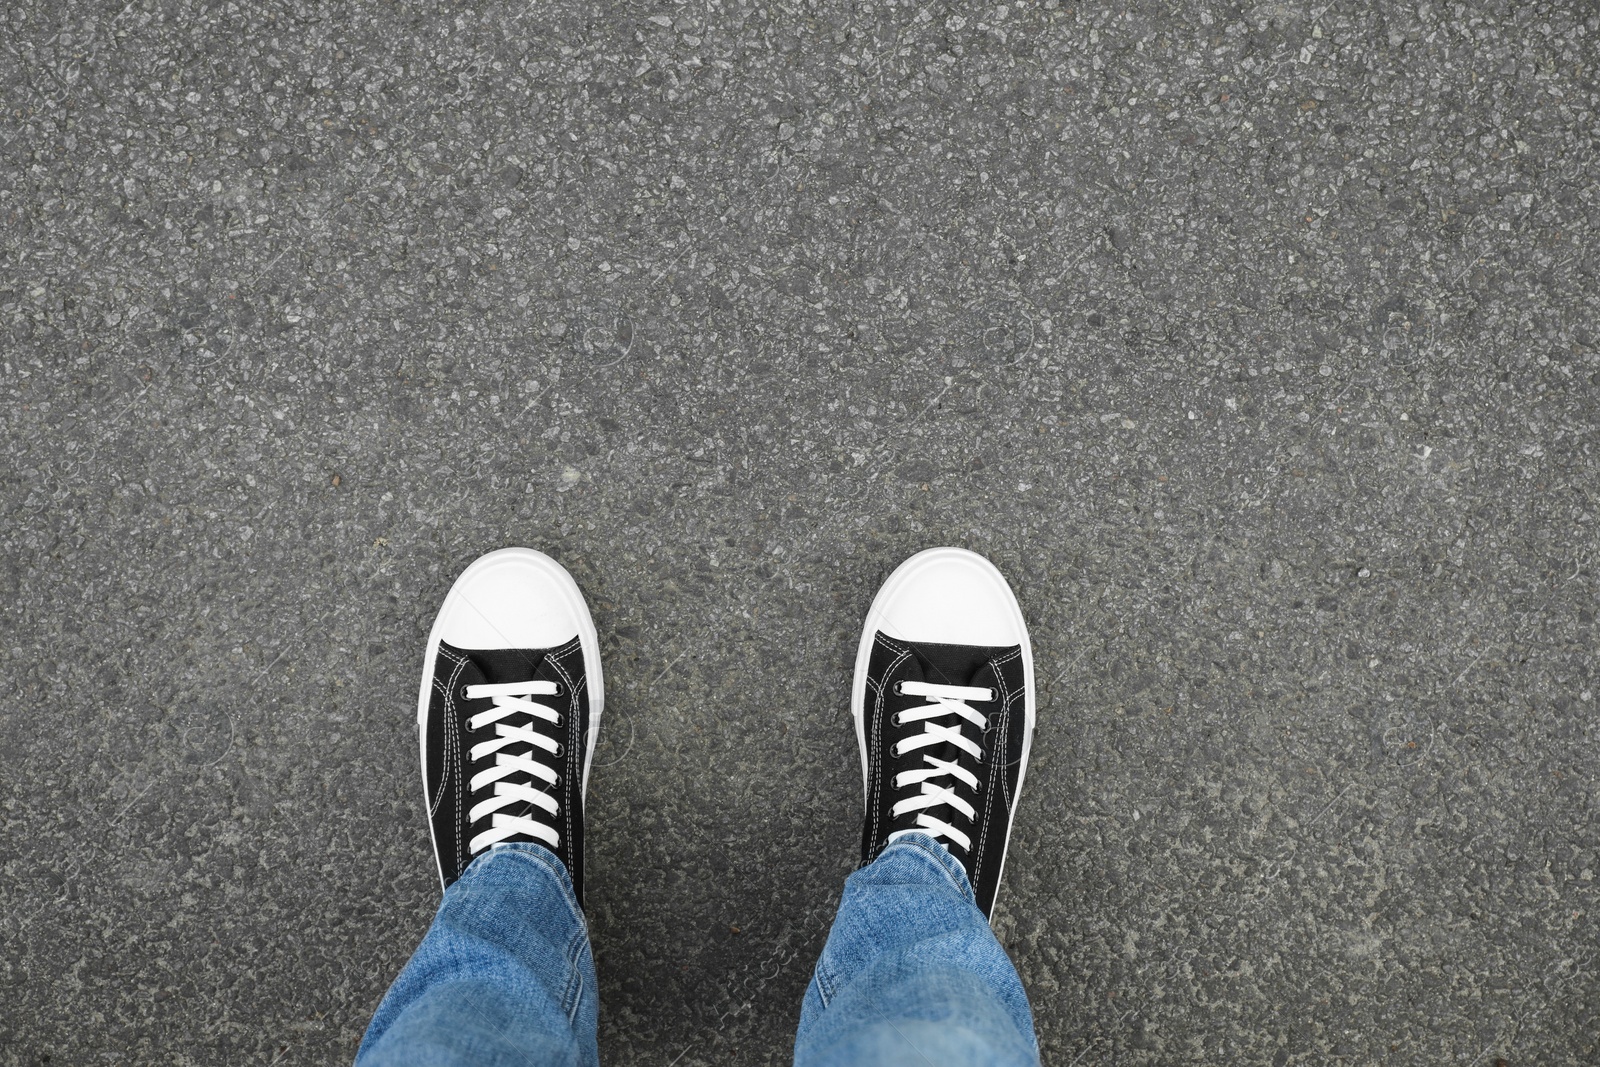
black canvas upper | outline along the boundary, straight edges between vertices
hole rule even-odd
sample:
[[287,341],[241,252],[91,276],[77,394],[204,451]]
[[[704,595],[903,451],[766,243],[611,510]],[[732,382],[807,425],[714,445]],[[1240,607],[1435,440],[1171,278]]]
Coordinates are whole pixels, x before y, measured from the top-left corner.
[[560,684],[560,694],[530,698],[555,709],[563,716],[560,726],[523,714],[502,720],[516,726],[531,725],[535,731],[563,745],[561,757],[539,755],[560,773],[560,781],[553,788],[535,780],[528,784],[554,791],[561,810],[554,817],[525,804],[509,806],[500,810],[513,816],[527,814],[557,829],[560,845],[552,849],[568,870],[581,905],[583,889],[583,777],[589,727],[589,695],[583,654],[577,637],[554,649],[492,650],[461,650],[441,641],[435,663],[424,740],[427,796],[437,857],[446,888],[458,878],[474,857],[466,851],[472,838],[491,824],[492,814],[471,825],[467,819],[473,804],[492,795],[492,785],[475,796],[469,792],[472,775],[493,763],[493,755],[474,767],[469,756],[473,745],[496,737],[494,723],[475,733],[469,727],[469,718],[494,706],[492,698],[465,700],[462,687],[542,679]]
[[[894,779],[900,772],[925,768],[924,756],[958,761],[978,778],[976,794],[949,775],[938,782],[956,788],[978,811],[975,821],[947,805],[927,811],[963,831],[972,841],[970,850],[943,838],[939,839],[966,869],[980,909],[989,916],[997,892],[1027,733],[1024,669],[1021,646],[990,647],[904,642],[877,632],[870,656],[863,709],[867,767],[867,798],[862,843],[862,864],[870,863],[883,849],[891,832],[917,828],[917,811],[895,818],[891,812],[896,801],[915,795],[920,787],[895,790]],[[892,716],[901,711],[928,704],[927,698],[896,693],[896,683],[907,681],[989,688],[996,698],[988,702],[967,702],[989,720],[980,739],[975,724],[960,722],[963,733],[985,749],[981,762],[949,743],[892,756],[895,743],[924,731],[922,722],[894,726]]]

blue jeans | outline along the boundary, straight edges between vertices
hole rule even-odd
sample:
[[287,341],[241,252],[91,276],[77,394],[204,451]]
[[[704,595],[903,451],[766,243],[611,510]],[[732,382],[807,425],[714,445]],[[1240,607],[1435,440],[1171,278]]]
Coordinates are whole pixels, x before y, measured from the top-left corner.
[[[935,840],[915,833],[890,844],[874,862],[849,876],[834,924],[804,998],[794,1054],[797,1067],[1033,1065],[1039,1061],[1029,1006],[1016,971],[975,904],[965,871]],[[433,925],[375,1013],[356,1058],[357,1067],[472,1065],[476,1067],[597,1066],[598,994],[586,925],[563,865],[540,845],[498,844],[475,860],[446,893]]]

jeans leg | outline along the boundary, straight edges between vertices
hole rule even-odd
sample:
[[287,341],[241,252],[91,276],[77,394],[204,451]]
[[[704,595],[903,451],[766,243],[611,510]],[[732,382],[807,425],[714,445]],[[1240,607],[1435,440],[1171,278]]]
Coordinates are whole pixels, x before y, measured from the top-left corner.
[[466,1067],[597,1067],[598,993],[586,925],[563,864],[537,844],[500,844],[477,858],[447,891],[431,928],[380,1004],[357,1053],[356,1067]]
[[797,1067],[930,1067],[1031,1067],[1039,1062],[1031,1012],[1018,975],[976,904],[965,872],[941,845],[927,836],[912,833],[889,845],[874,862],[848,878],[839,911],[804,999],[794,1058]]

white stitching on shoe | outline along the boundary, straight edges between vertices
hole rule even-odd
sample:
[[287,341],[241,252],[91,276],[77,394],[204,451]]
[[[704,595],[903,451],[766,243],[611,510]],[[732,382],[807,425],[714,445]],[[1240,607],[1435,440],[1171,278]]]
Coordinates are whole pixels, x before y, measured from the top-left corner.
[[1003,670],[1004,664],[1021,657],[1020,648],[993,660],[997,682],[1001,690],[1001,705],[999,721],[995,727],[1000,739],[998,757],[990,760],[988,771],[990,778],[984,797],[983,817],[980,828],[978,850],[973,855],[973,865],[970,873],[975,895],[987,853],[985,846],[993,812],[992,798],[998,780],[1002,802],[1009,812],[1010,801],[1005,782],[1004,744],[1009,726],[1011,704],[1017,694],[1008,687]]
[[[880,825],[879,814],[882,798],[880,786],[884,773],[882,746],[885,682],[911,654],[908,646],[900,644],[879,631],[875,635],[875,640],[882,640],[886,647],[896,651],[896,657],[885,669],[881,677],[875,683],[869,673],[868,686],[876,692],[873,720],[863,726],[874,726],[870,733],[872,756],[869,760],[868,771],[869,791],[867,809],[867,816],[870,822],[869,841],[878,841]],[[882,851],[881,846],[873,855],[866,857],[869,861]],[[874,766],[879,772],[875,775],[871,773]]]
[[[577,719],[579,691],[578,686],[586,683],[586,674],[574,682],[560,658],[571,648],[570,644],[547,655],[546,659],[559,674],[567,687],[572,721],[567,724],[565,749],[568,779],[566,786],[570,790],[575,780],[580,793],[582,789],[581,770],[576,780],[572,777],[577,755],[575,750],[578,746],[571,743],[571,735]],[[563,805],[566,833],[562,839],[570,844],[573,840],[573,805],[570,801]]]
[[[984,868],[987,840],[993,809],[993,797],[996,779],[997,761],[992,757],[987,768],[988,779],[982,800],[983,814],[979,828],[978,847],[970,856],[971,864],[969,875],[975,893]],[[997,683],[1001,690],[1000,711],[996,728],[999,732],[1003,746],[1004,731],[1008,721],[1008,709],[1009,691],[1002,671],[995,669]]]
[[[454,865],[457,875],[465,865],[461,828],[464,799],[465,776],[461,767],[459,728],[456,719],[454,699],[455,685],[468,661],[466,657],[451,652],[441,646],[436,649],[437,653],[456,665],[448,681],[444,683],[445,706],[442,713],[446,726],[441,730],[445,738],[446,750],[443,757],[445,770],[454,780],[456,796],[455,841]],[[444,782],[441,782],[440,796],[442,799]],[[438,684],[437,673],[434,682]]]

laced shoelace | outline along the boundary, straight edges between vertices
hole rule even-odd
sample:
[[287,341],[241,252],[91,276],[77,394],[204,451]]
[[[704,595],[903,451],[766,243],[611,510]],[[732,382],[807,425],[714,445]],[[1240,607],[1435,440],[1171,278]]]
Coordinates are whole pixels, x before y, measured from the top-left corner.
[[[553,760],[563,756],[563,745],[533,730],[531,719],[539,719],[559,727],[563,718],[557,710],[526,697],[560,695],[561,687],[553,681],[534,680],[510,683],[466,685],[465,696],[470,700],[493,698],[494,707],[469,717],[468,726],[474,733],[494,723],[495,737],[472,745],[469,757],[475,766],[493,755],[493,763],[473,775],[468,786],[473,796],[493,785],[492,794],[473,805],[468,815],[471,825],[492,814],[491,826],[471,838],[468,851],[474,854],[500,841],[519,835],[533,838],[553,848],[560,847],[560,835],[552,826],[538,820],[533,809],[517,816],[500,810],[509,806],[526,804],[555,817],[560,806],[552,793],[561,775],[539,757]],[[527,724],[517,725],[504,721],[514,716],[529,716]],[[536,787],[535,782],[544,782],[552,791]]]
[[[983,729],[987,724],[986,716],[969,706],[968,701],[985,702],[995,699],[992,689],[907,681],[898,684],[899,693],[930,698],[930,703],[896,713],[893,725],[922,722],[923,730],[897,742],[890,751],[896,757],[932,746],[952,745],[981,763],[984,757],[983,747],[963,734],[962,720]],[[888,842],[915,831],[947,840],[970,852],[971,839],[959,829],[928,811],[945,805],[972,821],[978,816],[974,806],[955,791],[957,781],[976,793],[979,787],[978,777],[956,760],[945,760],[924,753],[924,767],[897,773],[893,785],[897,791],[921,784],[920,792],[895,803],[891,812],[895,819],[917,811],[916,826],[890,833]],[[933,721],[953,715],[959,720],[953,725]]]

